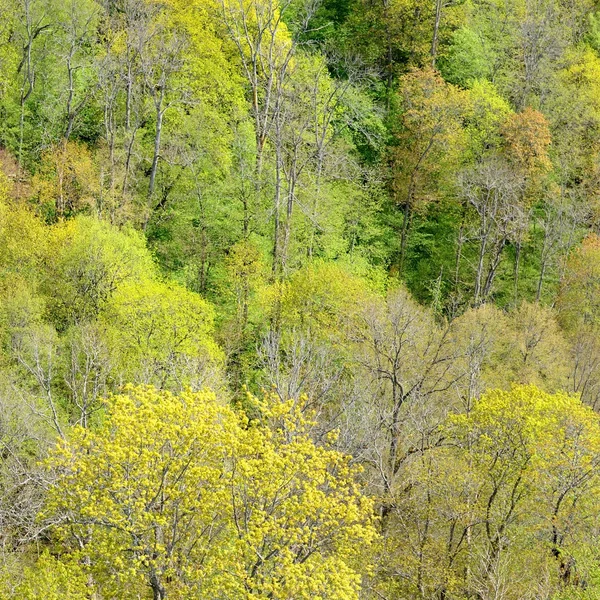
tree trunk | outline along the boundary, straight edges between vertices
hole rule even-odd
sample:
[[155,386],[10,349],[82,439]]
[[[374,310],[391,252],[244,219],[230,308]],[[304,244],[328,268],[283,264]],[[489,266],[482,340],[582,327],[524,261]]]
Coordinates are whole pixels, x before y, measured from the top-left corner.
[[71,63],[73,50],[72,48],[67,61],[67,66],[69,85],[66,110],[67,112],[67,126],[65,132],[65,139],[68,140],[71,135],[74,123],[75,116],[75,112],[73,108],[74,88],[73,68]]
[[294,197],[296,186],[295,166],[292,167],[288,183],[287,205],[286,210],[286,220],[284,230],[284,238],[281,253],[281,263],[283,268],[286,267],[289,249],[289,245],[291,234],[292,220],[294,201]]
[[164,112],[161,107],[161,102],[157,108],[157,118],[155,134],[153,159],[151,168],[148,193],[148,197],[151,199],[154,193],[156,176],[159,159],[162,128]]
[[131,136],[127,148],[126,158],[125,165],[125,170],[122,189],[122,193],[123,197],[126,195],[128,186],[129,175],[131,167],[131,159],[133,152],[133,148],[138,127],[137,127],[131,132]]
[[280,254],[280,246],[279,242],[281,225],[280,221],[281,199],[281,158],[279,145],[277,145],[276,154],[276,174],[275,187],[274,210],[274,234],[272,258],[273,259],[272,270],[273,278],[279,273]]
[[515,251],[515,255],[514,278],[514,297],[515,307],[518,303],[518,290],[520,270],[520,262],[522,247],[522,243],[520,239],[516,241]]
[[434,27],[433,34],[431,50],[432,63],[432,68],[436,68],[437,51],[438,47],[439,37],[439,32],[444,4],[444,0],[436,0],[436,7]]
[[482,294],[482,300],[485,301],[488,297],[491,292],[492,285],[496,274],[501,260],[502,252],[506,244],[506,238],[499,243],[494,256],[491,262],[486,279]]
[[150,577],[150,585],[152,589],[153,595],[153,600],[163,600],[167,598],[167,594],[165,589],[160,581],[159,577],[156,573],[152,573]]
[[390,0],[383,0],[384,16],[386,43],[386,69],[387,73],[386,100],[386,110],[389,111],[391,103],[394,72],[393,50],[392,39],[390,28],[390,23],[389,8]]
[[460,280],[460,266],[462,258],[462,252],[464,241],[465,222],[467,205],[464,201],[462,205],[461,221],[458,234],[455,265],[454,284],[454,291],[456,296],[458,297]]
[[412,218],[412,212],[410,202],[407,202],[404,207],[404,215],[401,236],[400,254],[398,268],[398,275],[402,277],[406,255],[407,241],[410,229]]
[[128,132],[131,125],[131,108],[132,102],[133,86],[131,61],[128,60],[127,69],[127,80],[126,103],[126,110],[125,127]]
[[478,306],[480,303],[481,289],[481,285],[483,274],[484,261],[487,245],[487,233],[481,240],[478,261],[476,273],[474,295],[474,306]]
[[536,302],[540,302],[544,280],[547,268],[550,242],[549,241],[549,235],[548,230],[550,226],[549,224],[546,225],[544,239],[541,256],[541,261],[540,270],[536,292]]

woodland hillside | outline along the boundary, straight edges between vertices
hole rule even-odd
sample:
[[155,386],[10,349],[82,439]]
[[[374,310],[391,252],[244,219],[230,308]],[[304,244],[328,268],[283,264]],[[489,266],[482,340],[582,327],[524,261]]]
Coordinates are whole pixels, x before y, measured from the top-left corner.
[[600,0],[0,0],[0,600],[599,600],[600,594]]

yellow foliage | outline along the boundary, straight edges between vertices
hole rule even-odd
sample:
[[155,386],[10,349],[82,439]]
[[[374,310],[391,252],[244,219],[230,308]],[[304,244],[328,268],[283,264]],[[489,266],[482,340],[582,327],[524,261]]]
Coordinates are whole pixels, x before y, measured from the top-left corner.
[[499,93],[492,83],[485,81],[475,81],[465,95],[465,109],[467,120],[467,128],[468,149],[472,154],[474,159],[480,159],[491,148],[497,148],[500,144],[500,125],[506,121],[511,112],[510,105]]
[[519,170],[529,176],[533,176],[546,173],[551,170],[552,166],[548,152],[551,141],[551,135],[548,121],[542,113],[528,107],[524,111],[510,115],[503,125],[502,131],[508,156]]
[[69,141],[47,150],[43,155],[40,171],[36,175],[33,181],[33,188],[44,211],[55,219],[85,211],[89,212],[96,208],[97,201],[100,190],[100,176],[94,163],[90,151],[81,143]]
[[312,329],[316,334],[325,336],[340,333],[347,328],[352,319],[360,312],[362,306],[375,296],[368,281],[354,274],[345,266],[330,262],[314,261],[292,275],[290,279],[271,288],[273,312],[280,311],[279,317],[290,327],[300,327]]
[[9,187],[4,185],[7,181],[0,175],[0,275],[10,272],[33,276],[39,268],[39,262],[44,255],[47,242],[46,235],[43,225],[29,209],[17,203],[9,201],[6,196]]
[[47,465],[57,473],[58,481],[50,492],[44,516],[62,524],[55,529],[56,542],[66,552],[85,563],[99,590],[113,598],[128,598],[143,595],[148,586],[176,597],[272,598],[276,600],[326,598],[345,600],[357,598],[361,579],[355,565],[364,548],[373,540],[372,503],[361,495],[348,457],[327,448],[315,446],[306,433],[307,424],[292,403],[277,403],[272,399],[256,400],[265,419],[279,422],[280,428],[270,429],[235,413],[209,392],[172,394],[147,387],[127,387],[123,394],[107,400],[107,416],[97,432],[75,427],[69,441],[61,441]]
[[468,93],[444,81],[438,73],[431,69],[411,70],[400,79],[400,95],[401,111],[396,143],[392,148],[392,186],[398,203],[418,206],[429,200],[440,191],[444,181],[458,168],[462,154],[467,142],[462,118],[468,107]]
[[[19,582],[11,589],[4,585],[2,574],[0,572],[0,600],[86,600],[88,597],[87,581],[80,566],[75,563],[69,564],[51,556],[48,552],[44,552],[31,566],[27,566],[19,576]],[[14,573],[7,581],[14,578]]]

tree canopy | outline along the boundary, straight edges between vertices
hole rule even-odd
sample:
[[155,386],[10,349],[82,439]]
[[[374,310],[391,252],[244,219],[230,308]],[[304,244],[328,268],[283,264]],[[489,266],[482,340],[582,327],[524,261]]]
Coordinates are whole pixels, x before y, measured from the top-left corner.
[[266,600],[594,600],[600,596],[600,499],[598,492],[600,374],[600,1],[587,0],[0,0],[0,600],[188,598]]

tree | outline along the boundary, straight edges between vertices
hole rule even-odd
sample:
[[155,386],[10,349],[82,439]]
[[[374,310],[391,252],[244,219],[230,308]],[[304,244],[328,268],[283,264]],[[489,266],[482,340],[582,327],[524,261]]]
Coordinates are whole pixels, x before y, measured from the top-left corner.
[[182,100],[185,90],[175,85],[176,75],[181,71],[183,64],[182,58],[186,40],[179,32],[164,28],[157,18],[158,23],[153,23],[149,32],[145,32],[147,39],[139,38],[137,52],[140,59],[140,69],[143,80],[144,88],[149,94],[153,102],[155,124],[152,160],[149,173],[148,198],[152,201],[154,196],[156,179],[161,149],[164,119],[167,111]]
[[494,281],[500,265],[504,249],[508,242],[516,239],[523,228],[526,220],[525,209],[522,200],[523,181],[500,159],[489,159],[463,173],[460,180],[460,192],[477,216],[478,220],[474,228],[473,237],[478,243],[473,294],[473,304],[476,306],[486,301],[492,291]]
[[506,391],[494,390],[486,392],[467,413],[448,415],[440,433],[443,442],[414,459],[406,472],[406,483],[398,500],[398,512],[392,526],[400,543],[392,544],[390,550],[394,552],[380,581],[383,592],[401,597],[445,598],[475,595],[481,598],[523,599],[534,588],[549,597],[561,590],[577,593],[582,590],[573,551],[587,534],[595,538],[593,518],[588,523],[583,515],[594,513],[600,489],[596,471],[600,426],[597,415],[576,398],[563,393],[548,394],[532,386],[518,386]]
[[100,13],[98,4],[90,1],[79,2],[71,1],[55,18],[58,22],[58,29],[63,37],[62,57],[67,75],[67,83],[65,91],[66,100],[64,112],[66,124],[64,128],[64,141],[68,141],[73,133],[76,121],[92,94],[94,87],[93,82],[94,76],[91,68],[93,63],[94,37],[97,27],[97,21]]
[[363,379],[363,372],[356,363],[355,356],[363,350],[357,350],[353,344],[355,331],[361,322],[363,304],[374,302],[379,298],[377,278],[368,279],[369,272],[361,272],[356,265],[336,264],[319,259],[314,259],[279,285],[272,286],[266,317],[270,326],[265,326],[261,336],[256,365],[260,384],[273,388],[281,399],[293,399],[318,416],[311,433],[319,443],[333,429],[340,429],[338,447],[352,453],[362,441],[353,425],[360,407],[368,404],[371,398],[370,375]]
[[569,258],[568,267],[561,285],[557,306],[562,324],[567,330],[575,331],[587,328],[595,328],[600,314],[600,307],[597,293],[600,274],[600,238],[594,234],[590,234]]
[[460,3],[461,0],[435,0],[435,13],[431,48],[430,52],[431,56],[431,65],[435,70],[439,49],[440,33],[443,23],[446,10],[451,7],[455,6]]
[[100,310],[122,283],[142,280],[154,276],[155,269],[142,237],[130,227],[120,231],[106,223],[89,217],[81,217],[57,224],[50,232],[46,259],[47,269],[41,284],[41,289],[48,299],[48,310],[50,318],[59,330],[65,330],[69,325],[91,320],[98,316]]
[[520,113],[513,113],[502,126],[502,132],[504,143],[504,152],[516,172],[523,177],[522,197],[521,201],[524,216],[514,237],[515,253],[514,282],[514,301],[518,302],[520,266],[522,246],[529,228],[532,206],[539,197],[544,178],[553,169],[548,150],[551,143],[551,135],[548,122],[543,114],[528,107]]
[[577,5],[550,0],[491,0],[475,4],[468,13],[454,37],[454,44],[449,51],[450,73],[452,81],[467,82],[475,78],[484,78],[495,83],[503,95],[520,111],[529,106],[539,107],[552,95],[554,75],[569,43],[569,37],[576,38],[581,35],[581,20],[591,8],[589,3],[583,1]]
[[566,337],[559,327],[556,313],[551,309],[535,303],[523,302],[509,314],[510,323],[509,327],[512,334],[510,353],[506,360],[506,364],[512,371],[506,378],[512,383],[534,385],[543,390],[551,392],[567,388],[569,366],[568,345]]
[[60,144],[43,153],[39,170],[32,182],[33,189],[37,195],[41,211],[46,214],[49,222],[82,213],[99,213],[100,177],[91,154],[85,145],[64,139]]
[[110,353],[110,347],[102,327],[95,323],[86,323],[71,327],[62,338],[59,350],[60,354],[60,373],[63,381],[58,384],[68,397],[67,410],[69,422],[78,424],[85,428],[92,424],[95,416],[101,411],[102,406],[101,399],[108,393],[110,372],[117,358]]
[[40,266],[47,249],[47,236],[42,224],[31,211],[19,203],[13,202],[8,198],[11,187],[1,171],[0,172],[0,281],[15,274],[30,282],[35,281],[39,275]]
[[578,536],[577,527],[585,527],[582,521],[571,522],[578,503],[587,499],[595,501],[598,490],[594,472],[596,446],[600,442],[597,416],[575,398],[561,393],[553,395],[546,394],[533,387],[517,387],[508,392],[491,392],[485,395],[470,415],[450,418],[462,431],[462,447],[467,450],[474,469],[481,470],[482,486],[477,495],[483,515],[482,524],[485,529],[484,542],[488,547],[484,557],[482,576],[492,585],[498,584],[494,571],[501,568],[500,554],[519,550],[518,537],[536,535],[536,528],[531,526],[536,520],[547,543],[547,561],[555,560],[554,571],[555,582],[572,583],[567,572],[569,538]]
[[[326,149],[331,144],[334,118],[340,107],[342,98],[350,86],[349,81],[335,85],[328,77],[325,60],[300,51],[301,35],[308,27],[319,2],[308,1],[296,2],[292,1],[256,0],[246,3],[235,0],[219,0],[222,20],[231,40],[237,49],[245,77],[250,87],[250,102],[256,139],[255,192],[258,197],[268,189],[273,198],[273,231],[272,236],[273,276],[279,276],[286,272],[297,205],[304,205],[303,212],[308,220],[318,218],[319,190],[323,174]],[[301,177],[310,171],[314,170],[317,190],[316,198],[300,203]],[[267,158],[271,158],[270,174],[265,169]],[[321,223],[314,223],[315,229],[322,228]],[[315,247],[312,242],[309,252]]]
[[40,527],[37,517],[44,502],[44,478],[39,461],[53,444],[57,433],[41,414],[44,406],[15,386],[14,376],[4,369],[0,375],[1,404],[2,416],[0,420],[0,487],[1,493],[0,510],[1,542],[5,548],[19,548],[39,537]]
[[[66,564],[59,559],[53,557],[47,552],[43,552],[22,569],[11,569],[4,566],[0,586],[0,599],[5,600],[16,600],[20,598],[24,600],[33,600],[42,597],[48,600],[85,600],[87,596],[87,582],[84,574],[77,564]],[[7,582],[18,579],[18,583],[12,586]]]
[[540,252],[540,267],[535,300],[541,301],[545,284],[550,274],[554,275],[553,279],[554,287],[553,292],[564,276],[567,267],[569,254],[578,241],[580,227],[587,221],[589,207],[581,196],[581,192],[562,183],[559,187],[552,188],[546,197],[542,207],[543,211],[536,221],[543,231],[543,240]]
[[[477,169],[502,149],[501,127],[509,117],[511,110],[506,100],[500,96],[495,86],[485,81],[473,81],[465,97],[466,105],[464,109],[465,120],[467,124],[465,128],[466,144],[464,162],[468,165],[467,169]],[[463,290],[463,261],[465,250],[468,255],[469,245],[473,236],[471,232],[472,220],[470,203],[466,195],[461,195],[460,210],[460,222],[457,233],[455,261],[453,266],[454,270],[454,303],[461,303]],[[463,175],[459,174],[457,180],[459,193]]]
[[379,500],[384,529],[389,525],[388,521],[398,509],[397,495],[403,487],[403,473],[412,456],[438,443],[438,425],[451,407],[450,402],[443,403],[439,400],[447,395],[458,379],[453,368],[454,350],[449,343],[448,330],[437,326],[431,312],[419,307],[403,288],[390,290],[385,298],[375,298],[364,305],[350,337],[354,345],[352,360],[365,375],[369,393],[356,408],[356,429],[360,432],[361,460],[371,468],[372,484]]
[[457,359],[453,368],[457,382],[456,388],[462,405],[461,410],[468,414],[475,403],[487,389],[503,388],[510,384],[509,375],[501,366],[511,361],[511,341],[506,334],[511,328],[509,317],[500,309],[491,302],[467,310],[450,324],[449,339],[456,353]]
[[39,58],[35,48],[38,44],[37,40],[49,32],[51,25],[47,16],[48,8],[45,2],[40,2],[33,0],[27,0],[23,3],[22,10],[17,12],[18,31],[17,36],[22,42],[22,54],[17,69],[17,73],[22,75],[19,93],[19,104],[20,108],[19,121],[18,154],[19,167],[23,165],[23,150],[25,131],[25,120],[26,104],[34,90],[37,73],[38,62]]
[[414,212],[443,193],[445,184],[458,169],[460,153],[464,144],[464,133],[461,122],[461,114],[464,109],[464,93],[444,81],[432,68],[419,71],[415,70],[403,76],[400,82],[398,122],[394,125],[395,139],[391,149],[391,185],[394,202],[403,210],[403,216],[398,263],[398,270],[401,275],[404,267],[407,242]]
[[579,393],[584,401],[595,408],[598,404],[600,366],[597,355],[598,343],[598,316],[600,308],[597,303],[596,294],[599,278],[598,270],[599,266],[598,259],[600,255],[600,239],[591,233],[571,254],[566,265],[565,274],[559,292],[557,301],[558,317],[561,324],[566,331],[571,349],[571,362],[570,387],[574,393]]
[[445,56],[452,31],[462,22],[463,16],[461,8],[462,0],[430,0],[423,2],[416,0],[380,0],[376,2],[362,0],[350,4],[348,16],[333,41],[347,53],[358,55],[359,59],[377,71],[386,88],[388,103],[391,98],[394,86],[403,73],[412,68],[438,67],[438,58]]
[[207,561],[209,550],[218,555],[214,543],[221,538],[224,516],[221,511],[227,497],[227,487],[218,483],[222,477],[222,463],[230,454],[235,438],[235,416],[208,393],[175,397],[166,392],[158,393],[149,388],[131,388],[123,395],[114,397],[109,404],[109,413],[104,425],[96,433],[73,429],[71,440],[57,449],[52,458],[53,467],[59,470],[59,481],[50,494],[48,508],[65,526],[58,531],[67,552],[74,541],[73,551],[90,565],[98,585],[109,593],[143,593],[144,585],[150,585],[154,599],[166,598],[167,580],[176,577],[173,594],[186,589],[186,573],[195,562],[199,565]]
[[183,288],[150,281],[122,285],[105,306],[100,315],[100,321],[106,332],[108,350],[113,362],[113,378],[120,384],[130,382],[155,385],[161,389],[184,389],[188,387],[197,390],[207,386],[218,389],[222,385],[221,376],[222,353],[212,337],[214,324],[214,308],[198,295]]
[[[108,400],[107,418],[95,433],[75,427],[70,440],[59,444],[47,464],[58,474],[58,482],[51,490],[44,515],[58,524],[53,529],[54,543],[64,557],[78,559],[94,582],[93,587],[102,593],[117,595],[144,595],[148,586],[156,600],[190,594],[204,597],[277,598],[357,598],[360,577],[353,567],[353,559],[374,536],[370,519],[371,503],[361,496],[347,457],[328,449],[315,447],[306,437],[300,416],[289,403],[257,402],[266,424],[250,422],[219,402],[211,392],[186,393],[176,396],[149,388],[130,388]],[[275,428],[265,426],[270,419]]]

